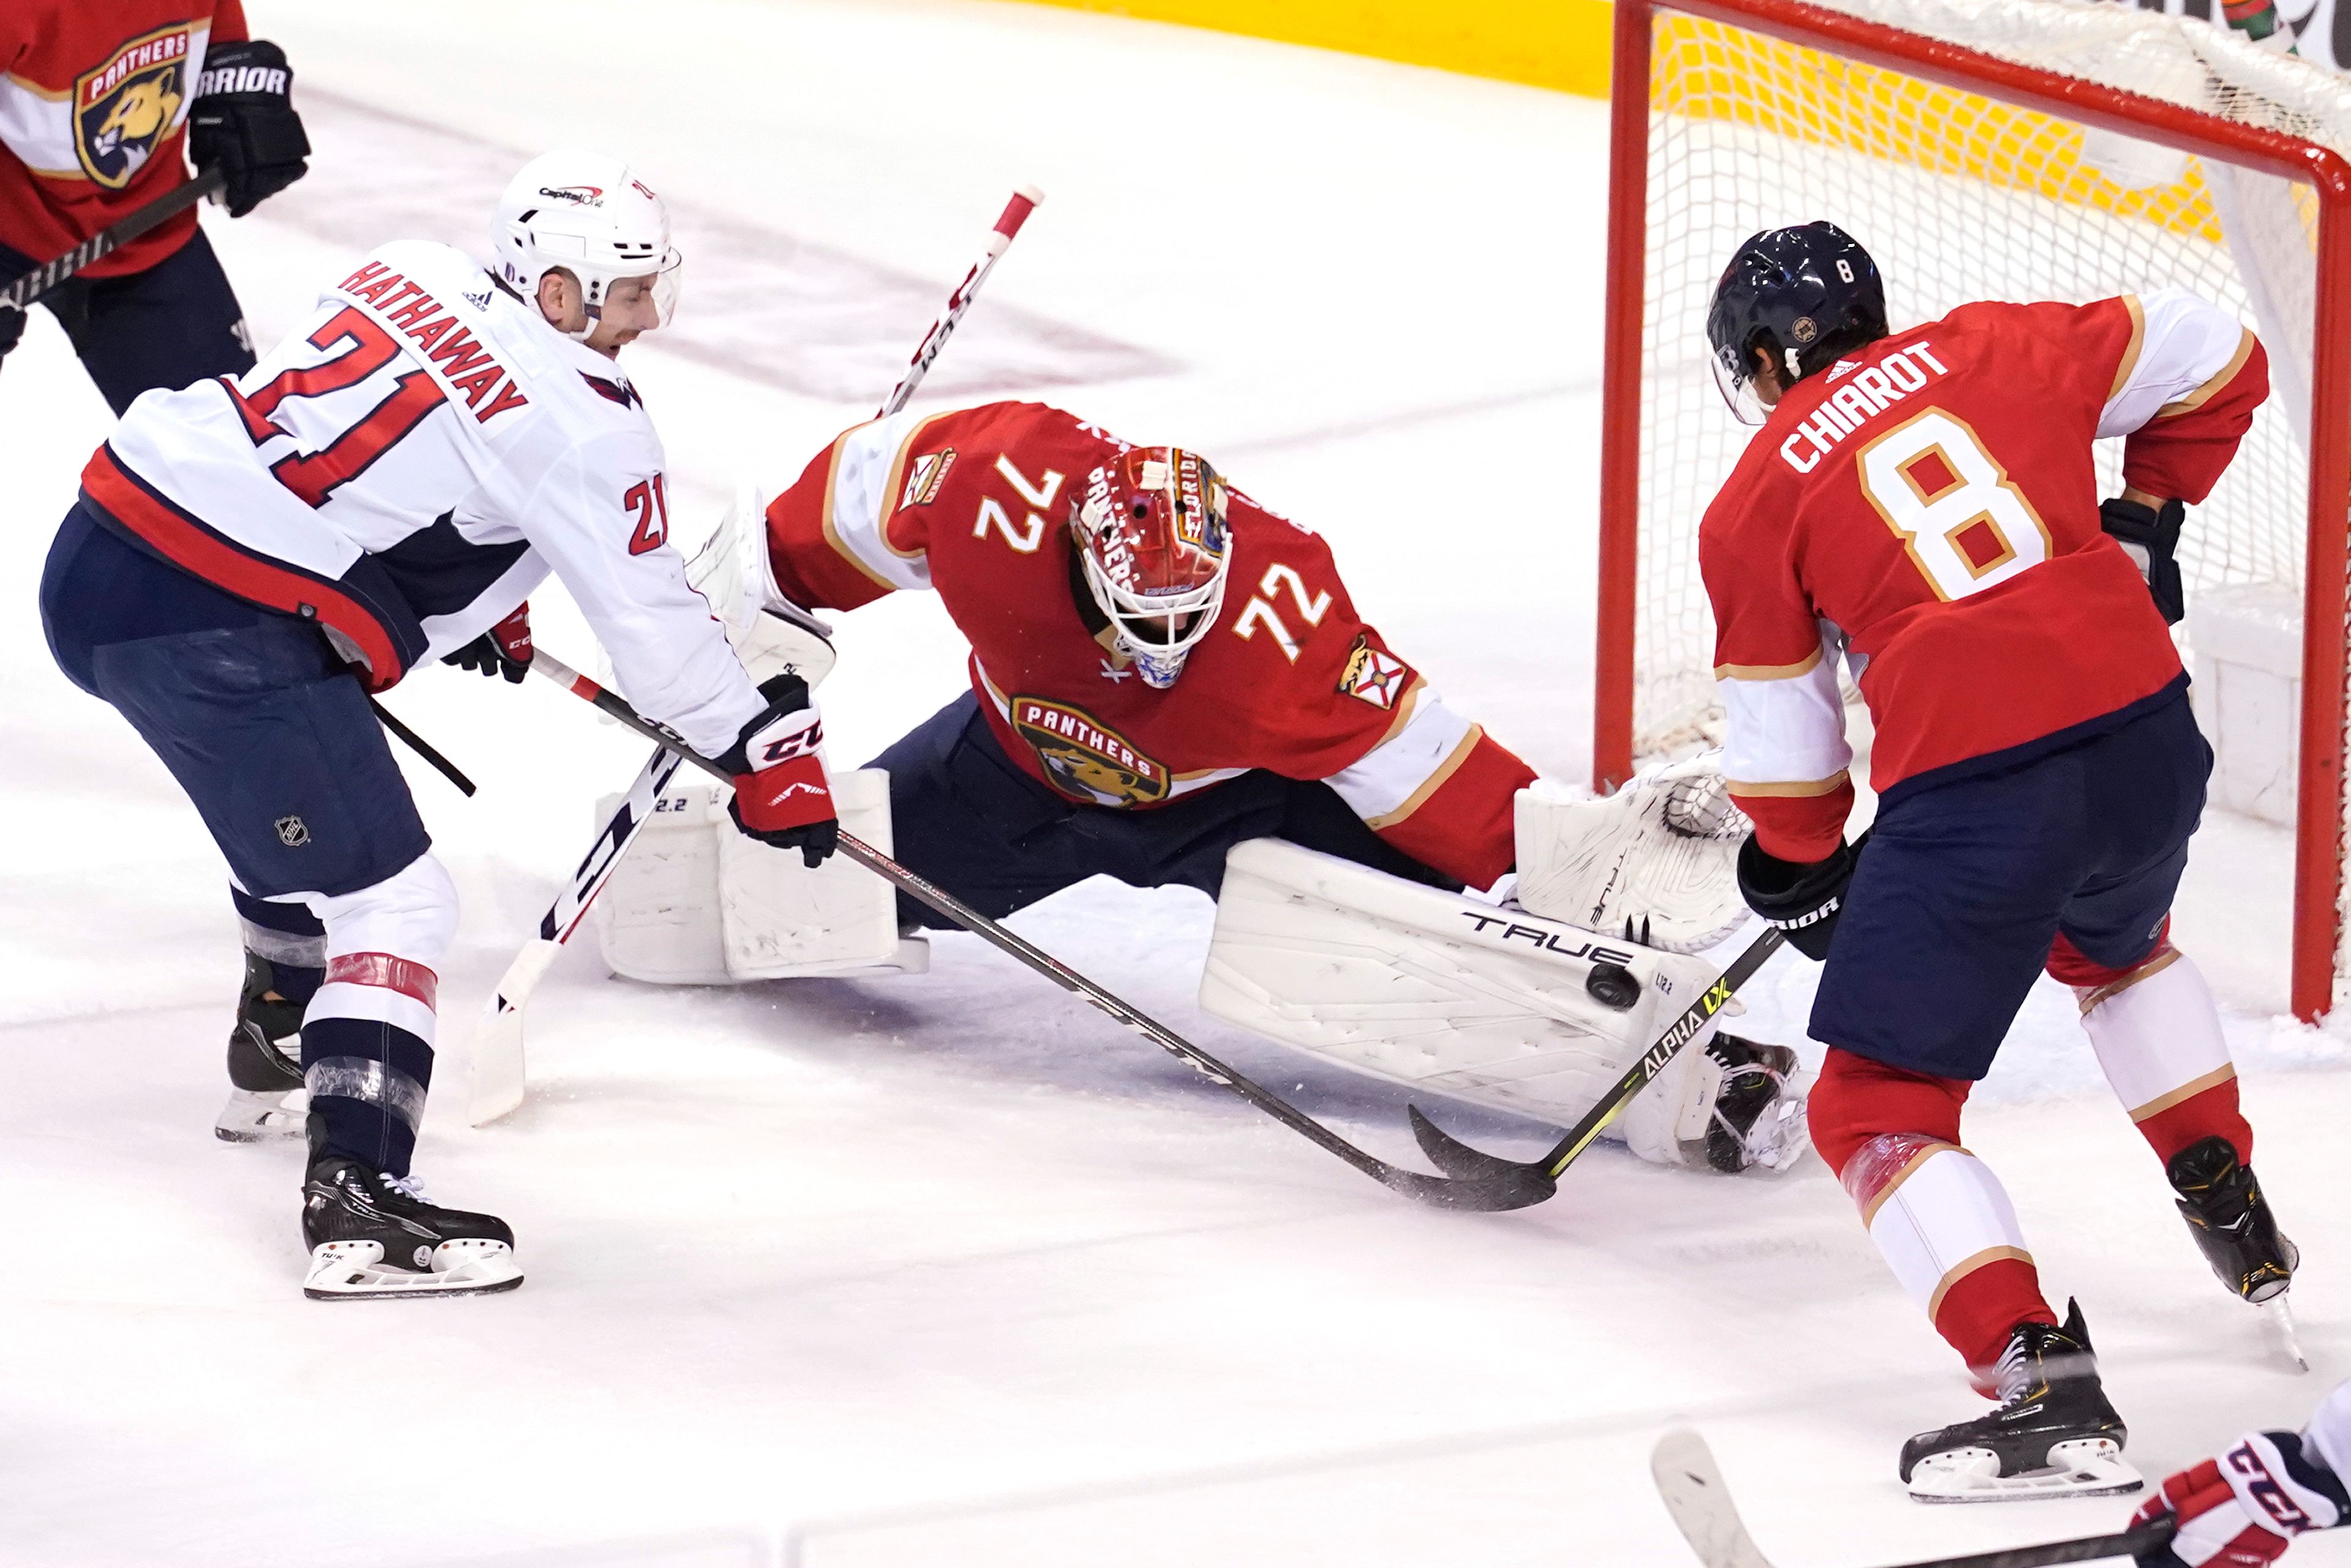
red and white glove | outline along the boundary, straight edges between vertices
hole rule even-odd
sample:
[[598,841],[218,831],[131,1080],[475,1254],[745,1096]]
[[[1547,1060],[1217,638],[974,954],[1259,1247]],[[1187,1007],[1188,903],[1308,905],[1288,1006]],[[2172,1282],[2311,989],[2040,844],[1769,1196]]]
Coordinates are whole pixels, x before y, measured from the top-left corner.
[[527,678],[534,650],[527,602],[480,636],[444,658],[443,663],[475,671],[485,676],[502,674],[509,684],[519,684]]
[[838,847],[838,823],[820,750],[822,739],[821,720],[801,677],[789,673],[772,677],[759,687],[770,706],[747,724],[735,747],[719,759],[734,775],[735,795],[728,808],[738,828],[749,837],[777,849],[800,849],[806,867],[815,868]]
[[2340,1523],[2344,1510],[2328,1490],[2340,1490],[2331,1473],[2304,1451],[2299,1435],[2285,1432],[2250,1433],[2226,1453],[2165,1479],[2158,1494],[2134,1513],[2133,1526],[2152,1522],[2168,1515],[2177,1520],[2177,1531],[2168,1544],[2137,1559],[2149,1568],[2262,1568],[2283,1553],[2295,1535]]

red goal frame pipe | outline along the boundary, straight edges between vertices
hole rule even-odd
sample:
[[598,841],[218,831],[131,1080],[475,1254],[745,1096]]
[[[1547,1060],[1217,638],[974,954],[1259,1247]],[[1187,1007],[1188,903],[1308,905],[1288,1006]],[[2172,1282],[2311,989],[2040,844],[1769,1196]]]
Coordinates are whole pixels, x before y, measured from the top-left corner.
[[2342,893],[2346,638],[2351,629],[2351,163],[2332,151],[2275,131],[2218,119],[2100,83],[2064,77],[1797,0],[1616,0],[1613,47],[1611,183],[1605,314],[1593,746],[1594,789],[1611,789],[1630,773],[1636,627],[1642,332],[1645,314],[1649,82],[1655,17],[1660,11],[1696,16],[1858,60],[1964,91],[1987,92],[2009,103],[2313,186],[2319,204],[2309,459],[2310,473],[2291,999],[2296,1016],[2313,1020],[2331,1009]]

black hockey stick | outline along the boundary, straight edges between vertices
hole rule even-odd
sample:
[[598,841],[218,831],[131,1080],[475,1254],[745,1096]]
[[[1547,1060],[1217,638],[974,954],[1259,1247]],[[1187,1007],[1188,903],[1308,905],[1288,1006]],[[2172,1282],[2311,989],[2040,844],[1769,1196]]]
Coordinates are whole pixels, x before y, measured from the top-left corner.
[[[1513,1166],[1459,1178],[1427,1175],[1396,1167],[1353,1145],[1250,1080],[1022,938],[847,832],[839,835],[839,851],[901,890],[1102,1011],[1278,1121],[1392,1190],[1437,1207],[1486,1211],[1518,1208],[1541,1200],[1552,1190],[1549,1180]],[[684,746],[674,735],[640,716],[625,699],[574,671],[541,649],[535,652],[530,668],[721,780],[732,781],[726,769]]]
[[455,764],[371,695],[368,700],[371,707],[384,727],[452,782],[468,799],[476,793],[476,786]]
[[1450,1136],[1414,1106],[1407,1109],[1413,1131],[1423,1151],[1438,1168],[1458,1178],[1496,1182],[1510,1180],[1540,1185],[1546,1198],[1555,1191],[1558,1177],[1628,1104],[1729,1003],[1733,996],[1785,942],[1781,928],[1769,925],[1549,1153],[1534,1162],[1515,1161],[1477,1150]]
[[[1663,1436],[1652,1452],[1652,1472],[1663,1502],[1705,1568],[1773,1568],[1747,1531],[1708,1446],[1697,1431],[1680,1427]],[[2168,1516],[2116,1534],[2064,1541],[1904,1564],[1900,1568],[2030,1568],[2141,1555],[2168,1543],[2176,1529],[2176,1520]]]
[[25,309],[43,293],[196,203],[224,189],[225,175],[215,168],[139,208],[128,216],[57,256],[11,279],[0,291],[0,308]]

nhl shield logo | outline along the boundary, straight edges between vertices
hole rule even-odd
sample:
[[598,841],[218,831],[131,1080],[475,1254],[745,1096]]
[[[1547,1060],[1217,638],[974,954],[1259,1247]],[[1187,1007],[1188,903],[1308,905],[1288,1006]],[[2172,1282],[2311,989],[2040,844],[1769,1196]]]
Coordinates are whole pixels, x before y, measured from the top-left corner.
[[104,64],[77,78],[73,102],[76,150],[84,172],[96,183],[110,191],[123,188],[181,123],[186,99],[191,37],[189,26],[183,23],[122,44]]
[[289,814],[277,820],[274,825],[277,835],[287,848],[301,848],[310,842],[310,832],[303,819],[297,815]]

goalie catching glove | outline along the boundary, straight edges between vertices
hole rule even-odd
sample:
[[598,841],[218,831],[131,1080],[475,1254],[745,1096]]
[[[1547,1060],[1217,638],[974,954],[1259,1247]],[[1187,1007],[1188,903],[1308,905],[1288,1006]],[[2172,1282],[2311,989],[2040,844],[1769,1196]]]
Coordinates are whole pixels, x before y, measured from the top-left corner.
[[1605,799],[1545,779],[1518,792],[1516,802],[1517,882],[1511,894],[1527,911],[1592,931],[1627,934],[1646,946],[1674,953],[1698,952],[1724,939],[1746,919],[1734,865],[1738,846],[1750,825],[1730,800],[1719,752],[1646,768]]
[[739,830],[769,847],[800,850],[806,866],[815,868],[837,849],[839,827],[820,749],[822,739],[821,717],[810,697],[807,683],[795,673],[773,675],[758,688],[770,706],[747,724],[735,747],[716,760],[732,774],[735,794],[728,810]]

